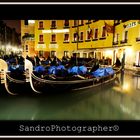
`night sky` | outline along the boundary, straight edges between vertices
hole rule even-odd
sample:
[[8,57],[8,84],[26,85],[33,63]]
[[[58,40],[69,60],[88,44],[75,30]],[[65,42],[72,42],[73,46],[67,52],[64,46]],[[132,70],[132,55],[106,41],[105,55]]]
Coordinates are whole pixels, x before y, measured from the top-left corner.
[[3,20],[7,25],[8,26],[12,28],[15,28],[18,33],[20,33],[21,32],[20,27],[20,20]]

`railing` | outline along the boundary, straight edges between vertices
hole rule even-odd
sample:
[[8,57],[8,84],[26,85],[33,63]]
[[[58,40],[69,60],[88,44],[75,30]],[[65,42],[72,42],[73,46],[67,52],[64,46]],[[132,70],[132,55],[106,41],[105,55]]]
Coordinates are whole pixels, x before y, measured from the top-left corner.
[[122,40],[119,42],[122,44],[127,43],[128,40],[126,39]]
[[118,43],[120,42],[117,41],[113,42],[113,45],[118,45]]
[[136,40],[136,42],[140,41],[140,37],[137,37]]
[[21,38],[24,40],[34,40],[35,35],[33,34],[26,34],[28,35],[25,35]]

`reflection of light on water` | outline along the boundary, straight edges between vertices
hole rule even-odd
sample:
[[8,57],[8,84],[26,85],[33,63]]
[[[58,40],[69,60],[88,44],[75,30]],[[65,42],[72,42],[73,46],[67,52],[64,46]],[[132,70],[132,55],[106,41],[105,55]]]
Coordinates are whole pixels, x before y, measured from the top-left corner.
[[123,90],[129,90],[130,86],[128,83],[124,83],[122,87]]
[[131,112],[133,111],[121,104],[120,105],[120,109],[121,107],[122,111],[130,115],[136,119],[140,119],[140,116],[136,114],[133,112]]
[[35,119],[37,112],[36,112],[31,116],[31,120],[35,120]]
[[[113,89],[122,93],[123,92],[123,93],[129,93],[127,91],[129,91],[130,90],[130,85],[128,83],[124,83],[122,86],[114,86]],[[124,92],[123,91],[124,91]]]

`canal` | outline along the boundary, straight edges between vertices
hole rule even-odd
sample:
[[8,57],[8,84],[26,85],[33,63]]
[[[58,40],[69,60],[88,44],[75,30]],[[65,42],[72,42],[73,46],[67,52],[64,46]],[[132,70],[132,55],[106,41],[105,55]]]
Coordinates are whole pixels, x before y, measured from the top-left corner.
[[139,120],[140,118],[140,77],[134,76],[127,72],[118,75],[118,80],[115,84],[108,86],[101,86],[95,89],[90,89],[82,91],[75,93],[68,93],[64,94],[58,93],[53,95],[49,94],[37,95],[29,95],[31,96],[24,95],[20,95],[12,96],[5,93],[1,92],[0,103],[0,120]]

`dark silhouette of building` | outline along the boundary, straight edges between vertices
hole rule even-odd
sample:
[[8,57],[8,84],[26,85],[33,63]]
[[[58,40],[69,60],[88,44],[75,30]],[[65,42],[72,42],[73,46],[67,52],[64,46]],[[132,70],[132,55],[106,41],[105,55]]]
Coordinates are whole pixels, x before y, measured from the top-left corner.
[[[15,28],[12,28],[8,26],[1,20],[0,21],[0,55],[3,55],[11,53],[13,51],[13,47],[16,46],[18,51],[19,48],[20,50],[21,44],[21,40],[20,38],[21,34],[16,32]],[[9,45],[10,45],[11,48],[6,48],[8,44]]]

